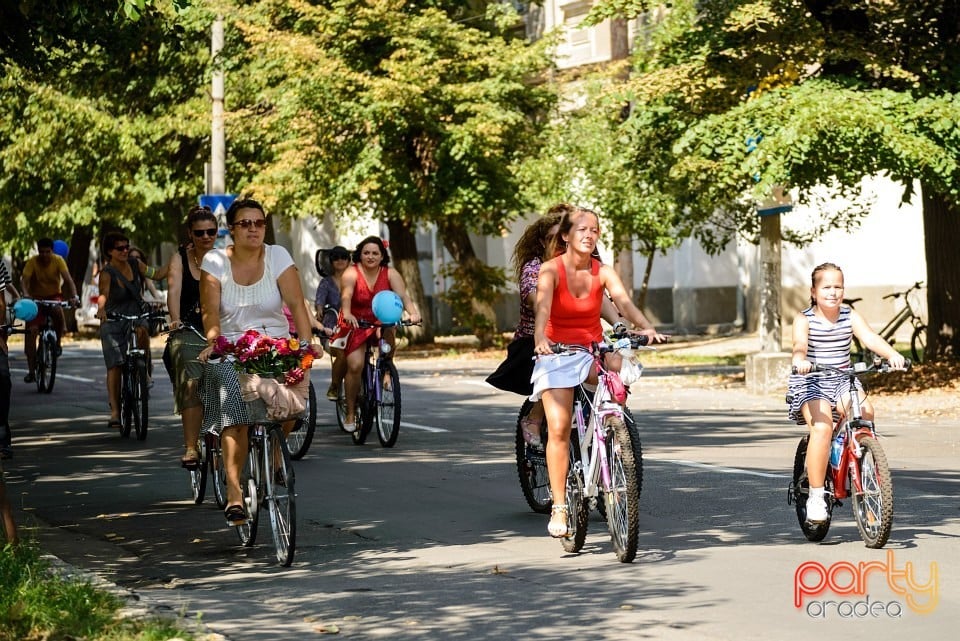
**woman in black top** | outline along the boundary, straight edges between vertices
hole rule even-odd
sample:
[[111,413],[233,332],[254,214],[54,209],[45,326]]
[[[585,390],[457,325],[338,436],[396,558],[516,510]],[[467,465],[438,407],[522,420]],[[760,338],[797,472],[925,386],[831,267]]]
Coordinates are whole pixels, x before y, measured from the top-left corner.
[[207,345],[201,316],[199,288],[200,266],[206,252],[213,248],[218,232],[218,221],[208,207],[195,206],[188,213],[186,225],[189,231],[190,238],[171,259],[169,267],[167,305],[171,321],[167,349],[169,354],[170,372],[174,390],[175,412],[181,415],[184,436],[185,452],[180,464],[186,468],[195,467],[199,461],[197,443],[201,428],[203,412],[202,404],[198,394],[198,384],[202,374],[202,367],[197,356]]

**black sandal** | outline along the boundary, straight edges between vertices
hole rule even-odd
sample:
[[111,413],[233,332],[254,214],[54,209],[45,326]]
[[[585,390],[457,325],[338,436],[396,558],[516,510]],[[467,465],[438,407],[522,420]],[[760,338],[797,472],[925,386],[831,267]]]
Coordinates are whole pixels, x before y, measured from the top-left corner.
[[225,508],[224,515],[228,525],[236,527],[241,526],[246,524],[246,514],[242,505],[232,505]]
[[108,426],[107,426],[109,430],[122,430],[122,424],[120,419],[115,419],[111,418],[108,422]]

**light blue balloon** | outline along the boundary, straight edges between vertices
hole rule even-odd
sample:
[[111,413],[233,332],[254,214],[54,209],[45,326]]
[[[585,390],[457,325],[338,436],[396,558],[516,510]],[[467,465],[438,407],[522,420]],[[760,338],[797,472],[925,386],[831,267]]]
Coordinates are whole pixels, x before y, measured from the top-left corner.
[[403,307],[402,299],[394,292],[390,290],[379,291],[373,298],[372,303],[372,309],[374,314],[381,323],[388,324],[392,324],[399,323],[402,317]]
[[67,258],[69,250],[68,244],[64,241],[58,239],[53,242],[53,252],[58,255],[65,259]]
[[38,315],[38,306],[32,299],[18,299],[13,305],[14,318],[27,322],[32,321]]

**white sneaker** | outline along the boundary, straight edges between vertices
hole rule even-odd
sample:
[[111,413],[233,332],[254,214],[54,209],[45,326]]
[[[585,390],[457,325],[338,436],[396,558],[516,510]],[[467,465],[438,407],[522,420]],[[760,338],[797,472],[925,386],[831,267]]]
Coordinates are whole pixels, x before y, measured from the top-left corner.
[[345,432],[349,433],[353,433],[357,430],[356,422],[346,422],[346,420],[343,424],[343,428]]
[[806,520],[812,522],[825,522],[830,519],[824,495],[814,496],[812,495],[808,497],[806,504]]

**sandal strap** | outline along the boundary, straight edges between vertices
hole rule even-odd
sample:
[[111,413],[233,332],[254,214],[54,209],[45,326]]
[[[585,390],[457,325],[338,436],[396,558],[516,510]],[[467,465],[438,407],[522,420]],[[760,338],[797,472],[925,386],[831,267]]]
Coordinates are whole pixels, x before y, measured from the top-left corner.
[[567,504],[555,504],[551,506],[551,514],[554,514],[560,512],[568,513],[569,511]]

